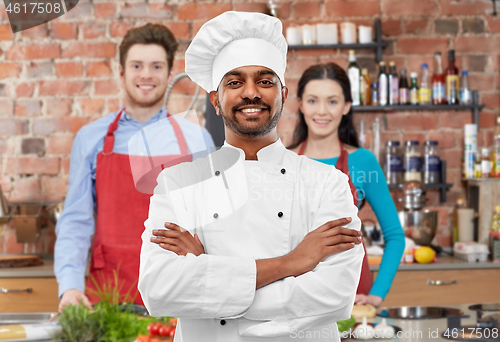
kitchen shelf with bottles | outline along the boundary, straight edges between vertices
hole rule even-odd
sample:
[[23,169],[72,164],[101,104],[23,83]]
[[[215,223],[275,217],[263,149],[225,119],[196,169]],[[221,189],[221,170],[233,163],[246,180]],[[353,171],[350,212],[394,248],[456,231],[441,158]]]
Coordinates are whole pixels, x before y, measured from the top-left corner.
[[324,45],[320,44],[289,45],[287,49],[292,50],[318,49],[374,49],[376,56],[376,61],[379,62],[382,60],[382,53],[384,48],[388,46],[388,42],[383,40],[382,39],[382,35],[381,22],[378,18],[375,22],[375,41],[371,43],[364,43],[342,44],[328,44]]
[[[446,168],[447,170],[446,161],[442,160],[440,162],[440,177],[441,183],[424,184],[425,189],[438,189],[440,193],[440,202],[446,202],[446,191],[451,188],[454,184],[447,183]],[[403,185],[404,184],[389,184],[388,186],[390,190],[397,189],[401,189]]]

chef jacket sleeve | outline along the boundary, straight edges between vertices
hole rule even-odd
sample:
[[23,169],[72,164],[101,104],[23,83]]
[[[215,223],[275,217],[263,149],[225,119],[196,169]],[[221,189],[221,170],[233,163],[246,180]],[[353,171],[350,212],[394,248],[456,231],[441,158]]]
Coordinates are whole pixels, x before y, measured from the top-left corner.
[[92,172],[92,160],[95,156],[93,146],[89,141],[89,132],[88,128],[83,128],[76,136],[73,143],[70,162],[70,169],[68,189],[63,212],[56,225],[56,241],[54,251],[54,270],[59,286],[59,298],[69,289],[77,289],[84,292],[85,272],[88,254],[94,229],[94,211],[95,197]]
[[[265,336],[270,337],[286,335],[292,331],[321,326],[349,318],[353,307],[357,287],[359,282],[364,251],[362,245],[358,244],[350,250],[331,255],[324,260],[313,270],[297,277],[289,277],[272,283],[257,290],[254,301],[244,316],[245,320],[238,322],[239,333],[243,336]],[[360,230],[361,223],[357,215],[357,209],[353,202],[353,198],[348,183],[347,176],[336,170],[332,170],[325,185],[313,222],[311,229],[315,229],[329,221],[345,217],[351,217],[353,221],[345,227]]]
[[169,316],[183,318],[212,318],[237,316],[246,311],[253,301],[255,294],[256,272],[256,264],[253,258],[219,256],[203,254],[197,257],[191,254],[184,256],[179,256],[173,252],[165,250],[150,241],[153,229],[163,229],[165,222],[172,222],[195,233],[192,221],[193,214],[189,213],[189,203],[184,202],[183,189],[168,192],[167,185],[172,190],[175,177],[171,177],[176,167],[164,170],[158,177],[158,184],[150,201],[149,216],[145,223],[145,230],[142,235],[142,243],[138,287],[145,305],[152,316]]

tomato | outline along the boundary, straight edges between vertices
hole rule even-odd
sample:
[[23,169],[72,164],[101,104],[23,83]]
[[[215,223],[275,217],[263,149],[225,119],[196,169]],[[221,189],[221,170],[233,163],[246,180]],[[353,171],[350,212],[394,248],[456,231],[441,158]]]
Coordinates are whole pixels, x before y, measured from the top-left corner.
[[170,318],[169,320],[169,324],[175,327],[176,327],[177,323],[177,318]]
[[153,336],[157,336],[159,335],[159,331],[162,326],[160,323],[150,323],[148,326],[148,332]]
[[163,337],[173,336],[173,329],[175,329],[171,326],[163,326],[160,328],[159,335]]
[[147,335],[139,335],[136,340],[138,342],[150,342],[151,338],[151,336]]

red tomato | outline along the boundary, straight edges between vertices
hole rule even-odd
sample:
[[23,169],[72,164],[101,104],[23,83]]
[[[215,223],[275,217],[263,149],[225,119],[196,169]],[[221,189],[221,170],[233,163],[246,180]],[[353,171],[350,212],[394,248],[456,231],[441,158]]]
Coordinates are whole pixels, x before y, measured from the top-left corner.
[[164,337],[173,336],[173,327],[171,326],[162,326],[159,332],[160,336]]
[[147,335],[139,335],[136,340],[138,342],[150,342],[151,338],[151,336]]
[[160,323],[150,323],[148,326],[148,332],[153,336],[157,336],[159,335],[159,331],[162,326]]

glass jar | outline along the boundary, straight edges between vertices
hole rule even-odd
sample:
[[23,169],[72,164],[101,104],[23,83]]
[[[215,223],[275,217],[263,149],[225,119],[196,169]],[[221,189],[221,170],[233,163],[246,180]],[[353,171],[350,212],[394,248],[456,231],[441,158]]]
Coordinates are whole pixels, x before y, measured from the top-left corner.
[[371,105],[374,106],[378,106],[379,104],[379,90],[378,83],[372,83],[371,86]]
[[487,147],[483,147],[481,150],[481,173],[483,178],[485,178],[490,177],[492,166],[491,168],[490,149]]
[[421,167],[421,163],[422,157],[420,146],[418,141],[406,141],[404,163],[404,181],[411,181],[415,180],[418,181],[422,181]]
[[425,141],[425,148],[423,166],[423,174],[424,184],[433,184],[440,183],[440,162],[438,142],[436,141]]
[[402,183],[403,179],[403,163],[401,150],[399,141],[387,141],[385,149],[385,159],[384,168],[387,184],[391,184],[397,185]]

